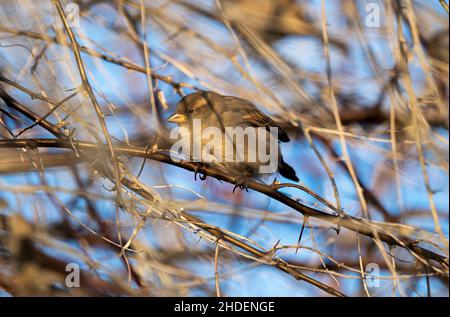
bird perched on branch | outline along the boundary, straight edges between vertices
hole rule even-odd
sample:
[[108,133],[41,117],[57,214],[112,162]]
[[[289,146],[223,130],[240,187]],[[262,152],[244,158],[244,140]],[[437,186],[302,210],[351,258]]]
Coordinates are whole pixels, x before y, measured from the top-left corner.
[[[188,157],[193,160],[216,168],[229,175],[235,176],[240,189],[246,188],[246,183],[249,178],[260,178],[278,172],[283,176],[294,181],[299,181],[294,169],[284,161],[279,149],[279,142],[286,142],[290,140],[286,132],[281,128],[268,116],[259,111],[255,105],[247,100],[231,96],[226,96],[210,91],[199,91],[183,97],[176,106],[176,111],[168,118],[168,122],[177,123],[180,129],[177,133],[185,141],[177,144],[178,147],[188,147]],[[175,152],[181,150],[177,148]]]

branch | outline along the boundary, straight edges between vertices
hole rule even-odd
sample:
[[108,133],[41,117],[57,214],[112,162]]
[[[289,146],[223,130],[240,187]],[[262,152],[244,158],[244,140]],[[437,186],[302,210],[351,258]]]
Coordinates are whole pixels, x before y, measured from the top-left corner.
[[[136,71],[145,74],[146,72],[146,68],[138,65],[130,61],[119,58],[102,53],[94,49],[85,46],[79,45],[79,51],[102,60],[125,68],[129,70]],[[20,36],[25,36],[33,39],[45,41],[49,43],[68,47],[68,43],[62,43],[58,42],[56,38],[48,35],[35,32],[8,27],[0,25],[0,31],[3,32]],[[171,76],[164,76],[152,71],[151,76],[155,79],[162,81],[170,85],[175,89],[183,87],[188,87],[192,88],[195,86],[182,82],[175,82]]]
[[[274,186],[271,186],[251,180],[247,181],[248,189],[252,189],[276,200],[290,207],[306,216],[315,218],[329,222],[347,229],[375,239],[378,239],[390,245],[399,246],[406,249],[425,264],[427,261],[419,257],[430,260],[434,260],[446,268],[448,268],[447,259],[446,257],[424,248],[417,245],[417,241],[412,240],[406,237],[396,237],[380,228],[374,223],[367,220],[347,215],[332,215],[305,205],[291,198],[276,190]],[[176,162],[171,159],[169,155],[162,153],[150,152],[145,148],[119,145],[115,145],[114,150],[119,154],[137,157],[141,157],[157,161],[182,168],[189,171],[201,173],[232,184],[236,184],[239,180],[234,177],[207,166],[193,162],[186,161]],[[0,148],[63,148],[72,149],[74,144],[77,150],[94,151],[98,151],[98,147],[106,147],[92,142],[78,141],[72,142],[62,139],[21,139],[19,140],[0,140]],[[440,273],[444,274],[441,270],[432,267]]]
[[[286,262],[277,257],[273,257],[273,252],[269,251],[267,253],[239,240],[223,231],[219,228],[209,225],[198,218],[183,211],[180,213],[184,219],[219,239],[227,242],[243,250],[256,257],[265,264],[272,265],[278,269],[294,277],[295,279],[304,281],[326,292],[331,295],[341,297],[345,295],[337,290],[314,279],[304,274]],[[31,111],[13,98],[0,86],[0,96],[8,106],[34,121],[39,121],[39,125],[44,128],[49,132],[60,139],[44,139],[42,145],[46,147],[73,148],[73,144],[72,140],[68,139],[57,127]],[[152,201],[155,199],[152,194],[134,182],[126,178],[121,178],[121,184],[145,199]],[[5,144],[1,148],[11,148],[35,146],[40,145],[32,140],[25,140],[0,140],[0,143]],[[107,170],[102,167],[101,162],[97,161],[91,164],[93,168],[97,170],[106,177],[112,179]],[[95,149],[99,147],[96,143],[81,142],[87,145],[86,149]],[[149,154],[146,149],[139,148],[143,157]],[[168,157],[161,155],[160,158],[172,162]],[[84,157],[82,152],[79,157]],[[51,103],[55,102],[51,100],[47,101]],[[18,142],[16,147],[13,143]],[[193,167],[193,172],[197,167]],[[115,152],[118,149],[114,148]]]

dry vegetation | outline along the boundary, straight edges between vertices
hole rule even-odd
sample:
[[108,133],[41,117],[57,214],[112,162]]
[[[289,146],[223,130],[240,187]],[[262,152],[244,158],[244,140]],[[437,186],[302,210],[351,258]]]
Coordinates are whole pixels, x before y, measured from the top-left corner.
[[[1,0],[0,11],[0,295],[159,296],[291,295],[296,296],[448,296],[448,8],[445,1],[367,1],[223,0],[209,1],[179,0],[78,0],[79,24],[70,16],[66,1]],[[249,182],[250,192],[232,192],[234,179],[209,167],[190,162],[172,163],[168,153],[167,130],[172,127],[165,120],[180,97],[199,88],[247,98],[278,120],[295,141],[282,148],[287,161],[291,162],[301,180],[300,184]],[[80,288],[66,288],[66,264],[73,262],[81,266]],[[380,9],[380,27],[367,27],[367,3],[377,3]],[[378,288],[366,277],[371,263],[380,268]],[[208,176],[203,182],[197,174]]]

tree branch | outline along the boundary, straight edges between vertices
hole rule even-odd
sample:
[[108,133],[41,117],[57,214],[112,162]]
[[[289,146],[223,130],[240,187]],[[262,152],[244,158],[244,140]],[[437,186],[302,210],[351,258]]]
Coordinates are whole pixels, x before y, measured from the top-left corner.
[[[305,205],[289,197],[278,191],[272,186],[249,180],[247,184],[249,188],[261,193],[278,201],[290,207],[306,216],[315,218],[329,222],[347,229],[375,239],[378,239],[388,244],[402,247],[408,250],[420,260],[420,257],[427,259],[436,261],[444,267],[448,268],[447,260],[445,256],[441,255],[417,245],[417,241],[412,240],[406,237],[396,237],[392,234],[385,231],[377,225],[367,220],[347,215],[332,215]],[[238,181],[235,177],[225,174],[213,168],[193,162],[186,161],[176,162],[171,159],[169,155],[162,153],[150,152],[145,148],[117,145],[113,149],[119,154],[137,157],[142,157],[178,167],[194,172],[198,172],[235,185]],[[21,139],[19,140],[0,140],[0,148],[64,148],[71,149],[75,145],[78,150],[93,151],[98,151],[98,147],[103,147],[106,145],[101,145],[91,142],[77,141],[73,143],[63,139]],[[433,268],[443,274],[441,270],[434,267]],[[422,259],[425,264],[426,260]]]

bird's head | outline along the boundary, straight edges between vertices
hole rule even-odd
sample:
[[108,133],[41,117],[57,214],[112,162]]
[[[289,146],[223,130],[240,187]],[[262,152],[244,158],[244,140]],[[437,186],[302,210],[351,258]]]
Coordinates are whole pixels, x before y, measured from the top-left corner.
[[197,92],[184,96],[178,103],[175,111],[168,119],[169,122],[176,123],[179,125],[186,125],[194,119],[204,119],[220,109],[214,109],[217,108],[218,102],[221,96],[219,94],[209,91],[197,91]]

